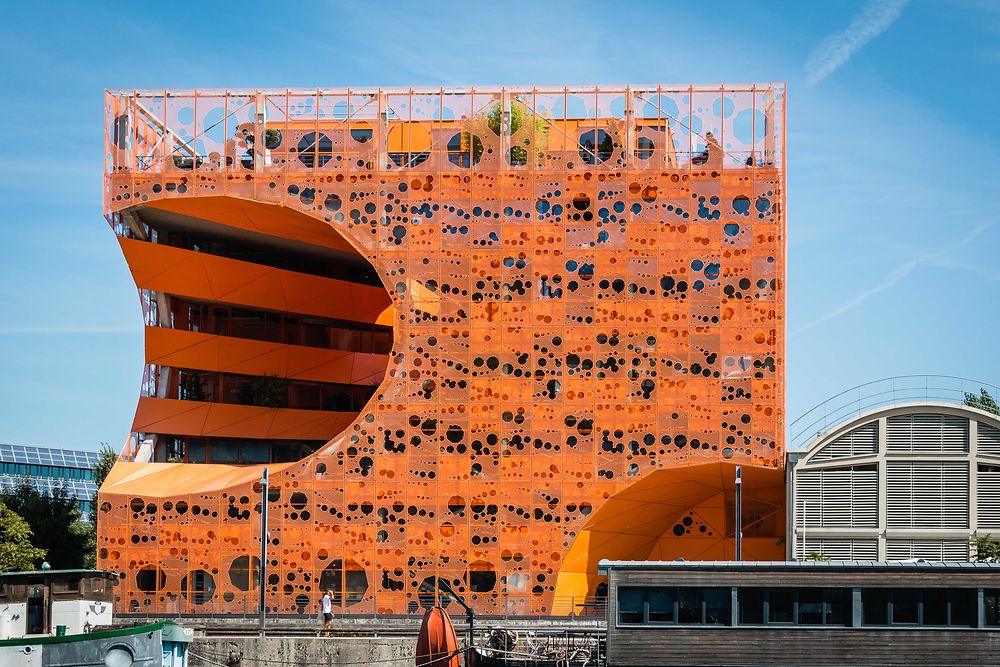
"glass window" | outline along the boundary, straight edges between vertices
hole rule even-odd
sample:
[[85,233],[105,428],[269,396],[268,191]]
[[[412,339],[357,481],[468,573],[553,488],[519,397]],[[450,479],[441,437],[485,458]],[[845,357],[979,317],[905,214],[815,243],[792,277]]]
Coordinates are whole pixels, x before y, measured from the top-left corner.
[[899,589],[893,591],[891,596],[892,608],[892,624],[915,624],[919,621],[917,611],[919,590]]
[[357,351],[361,349],[361,332],[354,329],[340,327],[332,328],[332,341],[331,346],[333,349],[349,351]]
[[226,374],[223,380],[223,390],[221,402],[237,404],[251,404],[253,398],[251,388],[252,378],[245,376],[232,375]]
[[731,621],[731,604],[732,598],[731,589],[727,588],[710,588],[705,590],[705,623],[712,625],[729,625]]
[[768,623],[793,623],[793,612],[794,590],[790,589],[773,589],[768,592]]
[[266,321],[263,313],[259,311],[239,309],[234,308],[231,313],[231,335],[235,337],[261,340],[265,339],[266,329]]
[[228,309],[224,308],[212,308],[212,328],[211,333],[218,335],[228,335]]
[[286,344],[298,345],[300,340],[300,321],[298,318],[285,316],[283,319],[282,328],[283,326],[283,339]]
[[212,463],[234,464],[238,462],[238,447],[234,444],[222,441],[213,441],[209,449],[210,461]]
[[922,610],[922,624],[933,626],[944,626],[948,624],[948,589],[927,589],[923,591]]
[[974,589],[953,589],[951,592],[951,613],[950,624],[953,626],[976,627],[978,624],[978,590]]
[[884,589],[862,589],[863,618],[864,625],[888,625],[888,591]]
[[675,589],[659,588],[648,590],[648,621],[651,623],[671,623],[675,621],[674,612],[674,606],[677,598]]
[[639,588],[618,588],[618,605],[619,623],[626,624],[640,624],[644,622],[643,597],[643,590]]
[[302,345],[313,347],[330,348],[330,330],[326,321],[309,318],[303,318],[302,323]]
[[1000,589],[987,589],[984,591],[985,611],[985,624],[990,627],[996,627],[1000,626]]
[[388,354],[391,352],[392,342],[392,330],[377,329],[374,334],[373,352],[377,354]]
[[699,624],[703,623],[703,613],[704,593],[703,589],[681,588],[678,591],[678,610],[679,622],[683,624]]
[[848,626],[852,625],[853,619],[853,598],[851,589],[830,589],[825,592],[826,598],[825,619],[825,623],[829,625]]
[[289,386],[289,398],[288,407],[298,409],[311,409],[315,410],[322,409],[330,409],[328,405],[324,405],[322,401],[324,392],[335,391],[332,387],[322,387],[318,384],[298,383],[294,383]]
[[738,592],[739,610],[739,623],[742,625],[758,625],[763,624],[763,609],[764,593],[763,589],[755,588],[740,588]]
[[801,624],[813,625],[822,624],[824,619],[823,608],[824,608],[823,593],[823,589],[803,589],[798,592],[798,623]]
[[54,580],[51,585],[52,593],[64,593],[77,592],[79,589],[79,580],[73,579],[66,579],[62,580]]
[[204,439],[198,438],[189,438],[187,442],[187,458],[188,462],[206,463],[206,444]]
[[242,444],[240,448],[240,462],[246,464],[260,464],[269,462],[269,453],[270,449],[268,443],[251,443],[247,444]]

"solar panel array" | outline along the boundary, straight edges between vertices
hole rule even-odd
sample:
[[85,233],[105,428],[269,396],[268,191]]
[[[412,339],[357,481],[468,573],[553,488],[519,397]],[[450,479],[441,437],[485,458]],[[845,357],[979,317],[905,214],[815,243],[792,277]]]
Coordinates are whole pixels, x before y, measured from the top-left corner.
[[63,467],[90,469],[97,462],[98,452],[21,445],[9,443],[0,443],[0,462],[35,464]]
[[[49,466],[59,468],[92,469],[97,460],[98,452],[21,445],[9,443],[0,443],[0,463],[14,463],[28,465]],[[97,489],[93,481],[69,479],[52,476],[29,476],[37,491],[49,496],[58,486],[64,488],[70,496],[88,502],[92,499]],[[0,474],[0,491],[12,490],[20,486],[26,476]]]

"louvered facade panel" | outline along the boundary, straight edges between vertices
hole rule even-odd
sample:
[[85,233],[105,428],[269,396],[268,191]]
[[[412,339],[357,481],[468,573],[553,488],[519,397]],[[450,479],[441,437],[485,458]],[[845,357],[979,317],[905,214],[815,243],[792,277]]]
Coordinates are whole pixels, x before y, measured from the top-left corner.
[[891,416],[887,420],[886,447],[888,452],[895,453],[960,453],[968,451],[968,420],[962,417],[928,414]]
[[817,553],[832,560],[877,560],[877,549],[877,539],[823,538],[814,539],[805,534],[805,539],[798,544],[799,558],[806,558],[812,553]]
[[967,528],[969,511],[969,474],[967,461],[914,461],[889,461],[887,465],[886,488],[887,524],[889,528]]
[[989,426],[979,421],[978,426],[978,450],[980,454],[1000,456],[1000,430]]
[[964,562],[969,560],[969,545],[967,541],[953,540],[886,540],[886,560],[893,561],[916,559],[922,559],[939,562]]
[[978,528],[1000,528],[1000,472],[989,472],[979,471],[977,480],[978,522]]
[[796,476],[796,526],[815,527],[877,527],[877,473],[873,466],[869,469],[845,468],[803,471]]
[[847,433],[826,446],[812,458],[817,461],[868,455],[877,453],[878,422],[871,422]]

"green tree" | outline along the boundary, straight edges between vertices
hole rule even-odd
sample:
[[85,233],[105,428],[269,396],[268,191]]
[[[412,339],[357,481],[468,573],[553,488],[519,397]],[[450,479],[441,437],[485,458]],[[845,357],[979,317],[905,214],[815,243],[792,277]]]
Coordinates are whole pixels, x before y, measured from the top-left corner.
[[975,553],[973,561],[977,562],[1000,563],[1000,540],[993,538],[991,534],[972,540]]
[[266,374],[262,376],[254,377],[249,386],[249,402],[253,405],[265,407],[283,407],[287,404],[288,394],[288,379],[275,375]]
[[53,569],[72,569],[84,567],[88,544],[92,545],[90,537],[92,530],[89,524],[83,520],[77,500],[69,495],[64,487],[55,487],[50,495],[43,494],[26,478],[18,487],[0,493],[0,501],[26,521],[34,537],[34,544],[47,551],[49,561]]
[[[547,135],[549,126],[545,119],[535,114],[524,104],[514,99],[510,106],[510,113],[511,135],[516,134],[524,124],[526,118],[530,116],[534,118],[535,129],[532,136],[524,137],[518,145],[512,145],[510,149],[510,163],[515,166],[522,166],[527,164],[531,142],[535,141],[534,154],[539,157],[547,144]],[[493,104],[486,116],[486,125],[497,136],[501,136],[503,113],[501,104]],[[478,162],[484,150],[483,144],[478,137],[472,137],[473,162]],[[463,133],[463,146],[468,146],[468,133]]]
[[[96,491],[92,499],[87,541],[84,546],[84,566],[90,568],[96,567],[97,528],[100,514],[99,509],[98,494]],[[106,442],[102,442],[97,459],[92,469],[96,486],[99,491],[118,458],[116,451]]]
[[964,404],[993,414],[1000,415],[1000,407],[997,403],[995,398],[983,388],[981,388],[979,397],[973,393],[965,392]]
[[32,530],[26,521],[0,501],[0,571],[16,570],[21,571],[35,570],[35,563],[45,557],[47,550],[31,545]]

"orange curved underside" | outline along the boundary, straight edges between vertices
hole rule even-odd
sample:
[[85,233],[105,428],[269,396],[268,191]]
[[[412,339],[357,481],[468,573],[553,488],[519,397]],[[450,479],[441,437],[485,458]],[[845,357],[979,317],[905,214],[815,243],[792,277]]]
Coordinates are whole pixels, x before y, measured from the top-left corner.
[[[339,613],[417,613],[424,582],[443,577],[482,614],[566,614],[596,592],[599,558],[731,558],[732,540],[726,524],[734,465],[740,465],[760,515],[780,513],[784,407],[784,244],[783,90],[770,84],[756,88],[590,90],[574,96],[568,91],[288,92],[108,94],[106,208],[145,304],[147,376],[174,383],[167,392],[143,391],[132,428],[137,435],[273,442],[322,442],[315,453],[293,463],[271,464],[269,610],[308,615],[322,588],[333,587]],[[252,613],[257,596],[247,563],[259,550],[259,496],[253,488],[262,466],[121,462],[100,490],[99,567],[128,573],[117,590],[119,613]],[[390,354],[180,328],[150,305],[160,294],[216,307],[393,327]],[[156,243],[127,230],[131,217],[172,221],[293,252],[360,260],[373,267],[385,288]],[[163,369],[379,387],[364,409],[297,409],[183,398],[175,373]],[[525,107],[522,126],[503,139],[489,125],[489,108],[505,100]],[[769,524],[743,542],[747,557],[781,558],[780,526]]]
[[[557,613],[567,613],[587,600],[599,583],[597,567],[600,560],[735,560],[735,486],[736,464],[717,462],[687,467],[658,470],[611,497],[589,519],[578,534],[562,562],[556,587]],[[783,560],[785,553],[785,495],[783,470],[743,467],[743,533],[742,558],[748,560]]]

